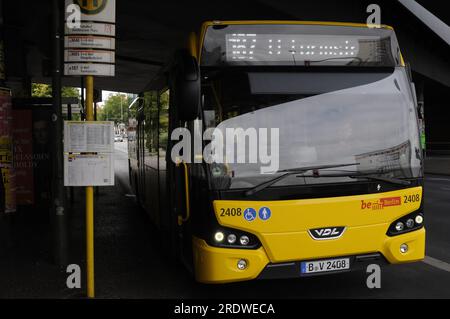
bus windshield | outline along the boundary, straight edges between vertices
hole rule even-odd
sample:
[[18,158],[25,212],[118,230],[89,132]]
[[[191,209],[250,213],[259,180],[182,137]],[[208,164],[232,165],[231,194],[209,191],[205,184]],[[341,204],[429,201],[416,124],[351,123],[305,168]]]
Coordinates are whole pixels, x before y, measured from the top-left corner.
[[[375,173],[379,176],[402,178],[420,177],[421,171],[421,155],[415,106],[406,74],[400,67],[374,72],[337,72],[289,70],[277,67],[265,69],[246,67],[229,68],[205,68],[202,72],[204,122],[206,126],[221,131],[225,137],[227,128],[256,129],[275,128],[279,131],[278,151],[279,157],[277,171],[287,170],[299,167],[348,163],[355,163],[355,166],[331,169],[326,173],[335,172]],[[268,174],[261,173],[262,164],[259,159],[254,163],[239,163],[227,160],[223,163],[209,165],[214,188],[219,190],[234,189],[247,189],[276,177],[280,173]],[[282,180],[272,186],[282,186],[315,183],[336,182],[336,178],[303,178],[293,175]],[[269,146],[267,154],[275,150]],[[355,181],[342,177],[343,181]]]

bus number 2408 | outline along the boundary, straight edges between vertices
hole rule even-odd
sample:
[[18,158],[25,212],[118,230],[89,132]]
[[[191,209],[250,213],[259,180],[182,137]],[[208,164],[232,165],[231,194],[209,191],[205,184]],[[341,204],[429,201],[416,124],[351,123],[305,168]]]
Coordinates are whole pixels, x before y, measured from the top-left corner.
[[229,217],[242,216],[242,209],[240,208],[221,208],[220,211],[220,215],[221,217],[225,217],[227,216]]

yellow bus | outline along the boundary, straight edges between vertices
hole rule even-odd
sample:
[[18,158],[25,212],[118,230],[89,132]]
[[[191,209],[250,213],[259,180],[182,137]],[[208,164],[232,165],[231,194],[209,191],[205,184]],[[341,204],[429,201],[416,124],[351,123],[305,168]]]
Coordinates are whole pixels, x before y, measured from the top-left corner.
[[[159,231],[164,249],[176,256],[191,270],[200,283],[224,283],[257,279],[294,278],[364,269],[368,264],[396,264],[419,261],[424,258],[425,238],[423,203],[423,165],[414,85],[402,56],[394,30],[388,26],[373,28],[361,24],[326,22],[272,21],[213,21],[204,23],[199,33],[190,35],[188,48],[177,52],[174,59],[148,85],[130,109],[134,115],[129,136],[129,158],[130,182],[139,202],[146,210]],[[212,138],[205,132],[213,130],[241,145],[224,152],[220,143],[206,153]],[[226,154],[222,161],[205,157],[216,152]],[[228,129],[240,130],[244,137],[225,135]],[[253,144],[255,136],[267,144]],[[185,148],[174,149],[183,140]],[[181,138],[181,130],[192,133]],[[277,164],[269,167],[268,158]],[[233,160],[233,154],[245,160]]]

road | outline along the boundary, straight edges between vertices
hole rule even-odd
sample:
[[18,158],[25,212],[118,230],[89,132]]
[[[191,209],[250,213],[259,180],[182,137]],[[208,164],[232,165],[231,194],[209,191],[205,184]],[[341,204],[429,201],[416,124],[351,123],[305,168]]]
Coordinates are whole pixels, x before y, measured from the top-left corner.
[[[140,226],[134,230],[139,239],[140,247],[133,247],[134,255],[127,250],[124,263],[142,262],[138,269],[141,273],[133,273],[133,278],[139,277],[140,281],[132,280],[132,284],[121,286],[112,296],[130,298],[295,298],[450,298],[450,176],[431,175],[426,177],[425,188],[425,210],[427,234],[426,261],[410,264],[382,267],[381,289],[369,289],[366,285],[367,274],[363,272],[353,272],[334,275],[284,280],[255,281],[222,285],[206,285],[195,283],[184,269],[170,266],[152,242],[152,229],[145,214],[130,214],[122,217],[135,219],[132,223]],[[122,185],[121,190],[129,193],[126,143],[116,143],[116,180]]]

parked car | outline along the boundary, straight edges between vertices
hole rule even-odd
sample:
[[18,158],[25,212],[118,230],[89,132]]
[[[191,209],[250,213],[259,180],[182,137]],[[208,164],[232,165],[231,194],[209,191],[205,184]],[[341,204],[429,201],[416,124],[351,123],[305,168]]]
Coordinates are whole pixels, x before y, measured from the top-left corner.
[[114,138],[114,142],[123,142],[123,138],[120,134],[116,134]]

